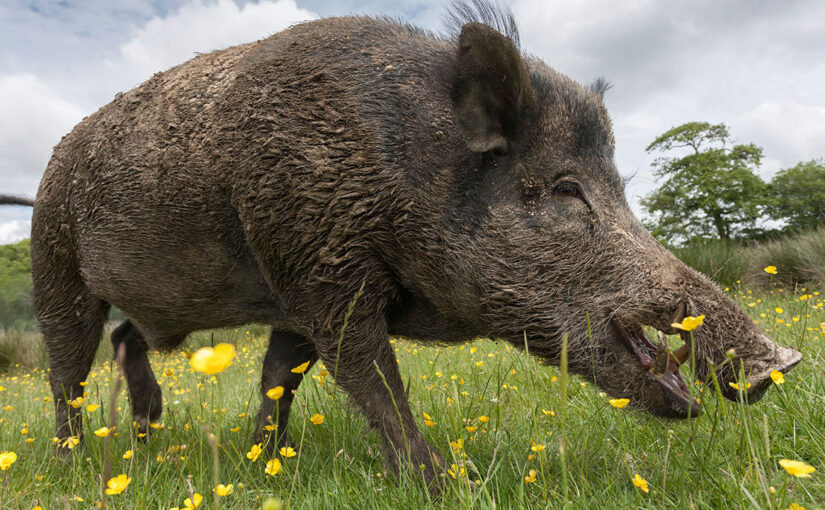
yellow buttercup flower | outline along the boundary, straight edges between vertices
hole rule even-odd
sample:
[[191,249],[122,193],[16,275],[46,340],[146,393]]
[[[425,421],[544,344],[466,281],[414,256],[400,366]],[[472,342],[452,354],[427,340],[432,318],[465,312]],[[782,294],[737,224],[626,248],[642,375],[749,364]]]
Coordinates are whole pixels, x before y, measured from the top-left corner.
[[785,459],[781,459],[778,464],[785,469],[788,474],[800,478],[807,478],[811,477],[811,473],[816,472],[815,468],[801,461]]
[[192,510],[199,507],[203,499],[202,495],[195,493],[191,499],[187,497],[184,501],[184,507],[188,510]]
[[225,484],[219,484],[214,490],[217,495],[221,497],[224,497],[234,492],[234,488],[233,484],[223,485]]
[[672,327],[686,331],[691,331],[695,329],[702,324],[705,318],[705,315],[701,315],[697,317],[689,316],[685,317],[680,323],[672,323],[671,325]]
[[784,384],[785,380],[784,378],[784,374],[782,372],[775,370],[771,370],[773,371],[769,374],[774,383],[778,385]]
[[279,400],[283,396],[284,392],[284,386],[277,386],[270,389],[266,392],[267,397],[273,400]]
[[103,438],[107,437],[110,433],[112,429],[109,428],[104,426],[94,431],[94,434],[99,437]]
[[122,458],[127,460],[131,458],[133,455],[133,453],[131,449],[129,450],[127,450],[122,456]]
[[485,415],[483,415],[478,417],[479,422],[484,423],[490,422],[489,421],[489,417]]
[[262,448],[260,443],[253,445],[250,450],[246,455],[247,458],[252,460],[254,462],[257,460],[260,455],[262,451]]
[[10,451],[3,451],[0,455],[0,470],[4,471],[8,469],[17,459],[17,453]]
[[122,493],[126,489],[130,482],[131,478],[125,474],[121,474],[107,481],[107,487],[105,490],[105,494],[110,495],[116,495]]
[[76,409],[82,407],[84,402],[84,397],[80,396],[76,398],[68,401],[69,405]]
[[457,453],[463,448],[463,439],[460,438],[455,441],[450,441],[450,444],[454,452]]
[[315,425],[319,425],[323,423],[324,421],[324,416],[320,414],[314,414],[314,415],[310,417],[310,421]]
[[214,348],[210,347],[204,347],[196,351],[191,357],[189,361],[192,368],[207,375],[211,375],[216,374],[226,369],[232,362],[235,356],[235,349],[232,344],[224,343],[219,343]]
[[294,457],[297,453],[292,447],[288,446],[284,447],[282,447],[279,451],[280,455],[286,458]]
[[469,433],[473,433],[479,428],[476,426],[464,426],[465,430]]
[[764,269],[765,272],[771,274],[771,275],[775,275],[777,274],[777,270],[776,266],[769,265],[771,266],[766,266]]
[[466,475],[466,471],[464,467],[456,464],[452,464],[448,472],[453,479],[458,479]]
[[622,398],[620,399],[610,399],[609,401],[610,405],[616,408],[622,408],[629,404],[630,400],[626,398]]
[[648,481],[644,480],[637,472],[632,480],[634,485],[644,492],[649,493]]
[[537,476],[537,472],[535,469],[531,469],[529,472],[528,476],[525,476],[524,481],[528,484],[535,482]]
[[305,362],[292,369],[291,370],[292,373],[301,374],[303,374],[308,368],[310,364],[310,360]]
[[282,465],[280,459],[274,458],[267,462],[265,470],[265,473],[274,476],[281,470]]
[[67,448],[71,450],[72,449],[78,444],[79,444],[79,438],[75,436],[70,436],[62,443],[62,447]]
[[534,444],[531,448],[532,451],[537,453],[545,450],[545,445],[541,444]]
[[97,404],[90,404],[86,406],[86,410],[89,412],[93,412],[97,410],[100,406]]
[[[740,385],[736,383],[732,382],[729,382],[729,386],[737,390],[740,390]],[[744,385],[744,389],[748,389],[752,386],[751,383],[747,383]]]
[[432,427],[436,425],[436,423],[428,413],[424,412],[422,412],[422,414],[425,419],[425,425],[429,427]]

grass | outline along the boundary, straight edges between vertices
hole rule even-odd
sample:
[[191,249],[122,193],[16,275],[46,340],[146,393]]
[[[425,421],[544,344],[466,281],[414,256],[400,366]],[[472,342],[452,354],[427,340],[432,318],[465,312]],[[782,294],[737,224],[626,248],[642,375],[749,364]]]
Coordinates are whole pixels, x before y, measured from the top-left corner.
[[[221,508],[259,508],[270,497],[290,508],[413,508],[749,508],[786,509],[792,502],[814,509],[825,500],[825,313],[821,294],[800,301],[800,295],[776,289],[761,295],[737,290],[736,297],[779,343],[791,345],[804,352],[803,363],[757,405],[746,406],[717,398],[708,384],[695,386],[705,411],[696,421],[665,421],[636,411],[614,408],[600,390],[574,376],[564,389],[565,378],[558,368],[544,366],[508,345],[487,340],[451,347],[394,341],[403,377],[408,382],[411,405],[424,435],[456,468],[465,459],[465,474],[449,480],[442,498],[434,500],[414,477],[393,475],[385,466],[376,436],[329,377],[322,377],[318,365],[308,372],[296,398],[289,430],[300,454],[283,460],[283,468],[276,476],[265,475],[266,453],[254,463],[246,458],[260,397],[257,390],[267,332],[262,327],[195,334],[189,348],[220,342],[236,343],[239,356],[226,371],[210,377],[193,373],[183,352],[152,353],[151,360],[165,394],[163,426],[142,443],[131,429],[125,388],[117,400],[119,422],[112,443],[113,475],[126,473],[132,480],[123,494],[102,497],[100,476],[104,468],[104,441],[91,432],[107,424],[109,395],[114,376],[107,340],[89,377],[85,404],[100,404],[95,412],[84,407],[86,444],[67,461],[56,460],[53,453],[54,412],[45,369],[16,367],[0,380],[0,450],[15,451],[19,459],[6,472],[0,495],[1,508],[89,508],[104,500],[109,508],[179,508],[195,491],[203,496],[202,509],[213,505],[213,460],[208,433],[218,435],[219,483],[234,483],[234,492],[218,502]],[[784,458],[806,461],[818,469],[810,479],[790,477],[777,463]],[[637,473],[650,484],[645,494],[631,482]],[[324,416],[323,424],[315,425],[308,418],[317,413]],[[531,470],[536,470],[534,483],[524,483]],[[425,426],[423,412],[432,417],[433,426]],[[128,449],[134,452],[129,460],[121,458]]]
[[[733,287],[743,282],[751,288],[769,289],[772,285],[781,284],[789,287],[811,285],[825,285],[825,227],[816,230],[787,235],[774,240],[745,242],[737,241],[724,242],[715,239],[695,240],[686,246],[673,249],[673,253],[686,264],[707,275],[723,286]],[[777,266],[779,274],[771,276],[762,270],[769,265]]]

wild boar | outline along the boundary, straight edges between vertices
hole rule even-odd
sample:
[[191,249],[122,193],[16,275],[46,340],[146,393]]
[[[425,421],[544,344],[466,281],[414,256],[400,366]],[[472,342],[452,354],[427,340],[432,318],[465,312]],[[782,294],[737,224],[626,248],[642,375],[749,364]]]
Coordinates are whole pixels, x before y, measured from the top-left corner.
[[[198,56],[121,95],[76,126],[55,148],[35,200],[31,243],[34,303],[49,356],[59,438],[81,434],[80,412],[66,403],[81,394],[111,304],[120,308],[129,319],[114,331],[112,343],[125,346],[125,364],[133,415],[143,431],[161,415],[161,393],[145,351],[175,348],[193,331],[258,322],[273,327],[262,370],[261,391],[279,385],[287,390],[277,403],[265,397],[259,413],[260,426],[277,415],[278,442],[285,442],[292,393],[303,377],[289,370],[302,362],[322,359],[380,435],[388,461],[396,468],[408,461],[433,479],[442,459],[421,435],[408,405],[389,335],[458,343],[481,336],[506,340],[552,363],[559,363],[563,335],[569,337],[569,368],[609,392],[657,415],[680,418],[699,414],[678,367],[693,354],[700,378],[713,366],[728,399],[738,395],[728,384],[741,369],[751,385],[745,396],[752,403],[768,388],[770,370],[788,371],[802,356],[769,340],[720,288],[676,259],[648,233],[630,211],[615,163],[611,123],[602,100],[604,83],[586,88],[521,50],[511,14],[475,0],[454,6],[455,36],[445,38],[387,19],[344,17],[304,23],[256,42]],[[643,325],[674,334],[671,323],[687,314],[707,316],[694,341],[673,353],[645,338]]]

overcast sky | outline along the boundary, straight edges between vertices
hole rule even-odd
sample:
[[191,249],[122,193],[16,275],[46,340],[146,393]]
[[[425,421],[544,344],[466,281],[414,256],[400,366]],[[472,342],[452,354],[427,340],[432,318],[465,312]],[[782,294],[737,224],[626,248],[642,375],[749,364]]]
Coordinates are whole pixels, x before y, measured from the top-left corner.
[[[556,69],[585,84],[602,75],[614,85],[605,99],[614,124],[619,172],[634,176],[628,186],[628,197],[638,214],[638,199],[655,187],[649,166],[654,156],[645,153],[645,147],[659,134],[676,125],[695,120],[727,123],[736,141],[755,143],[765,149],[761,175],[765,178],[800,161],[825,157],[825,3],[818,0],[753,1],[557,0],[503,0],[513,10],[520,25],[522,46]],[[439,32],[446,2],[434,0],[4,0],[0,6],[0,192],[34,196],[54,144],[82,118],[157,72],[200,53],[258,39],[300,21],[344,14],[389,14]],[[30,209],[0,206],[0,244],[29,237]]]

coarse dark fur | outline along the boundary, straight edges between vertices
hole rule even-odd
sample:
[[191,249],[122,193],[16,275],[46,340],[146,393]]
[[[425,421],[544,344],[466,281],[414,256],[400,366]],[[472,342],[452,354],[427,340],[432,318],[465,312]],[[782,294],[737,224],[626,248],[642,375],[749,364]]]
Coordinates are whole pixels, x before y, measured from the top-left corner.
[[[147,348],[174,348],[192,331],[254,322],[272,325],[260,390],[282,384],[288,396],[275,405],[265,397],[258,417],[262,426],[278,415],[279,442],[284,442],[292,391],[302,380],[288,369],[321,358],[377,431],[393,467],[404,457],[430,480],[444,462],[420,434],[405,396],[389,335],[455,342],[486,336],[508,340],[553,363],[559,360],[562,335],[569,335],[570,368],[615,395],[660,415],[680,417],[696,414],[689,401],[668,391],[623,342],[618,323],[635,328],[643,324],[671,333],[670,320],[678,307],[708,315],[694,346],[701,374],[714,362],[727,397],[732,373],[723,353],[732,347],[753,384],[749,398],[759,399],[772,368],[788,369],[799,361],[799,353],[772,344],[714,284],[679,262],[644,230],[629,210],[614,162],[614,142],[609,118],[602,103],[605,81],[588,90],[518,49],[512,16],[478,0],[453,9],[456,37],[440,39],[417,28],[383,19],[348,17],[306,22],[257,42],[198,56],[121,95],[79,124],[55,149],[36,198],[31,243],[35,306],[49,355],[59,438],[81,434],[80,413],[65,403],[81,393],[110,304],[119,307],[129,319],[112,334],[114,344],[126,343],[128,380],[134,417],[143,429],[161,414],[161,394],[146,356]],[[338,341],[348,308],[357,295],[340,347]]]

